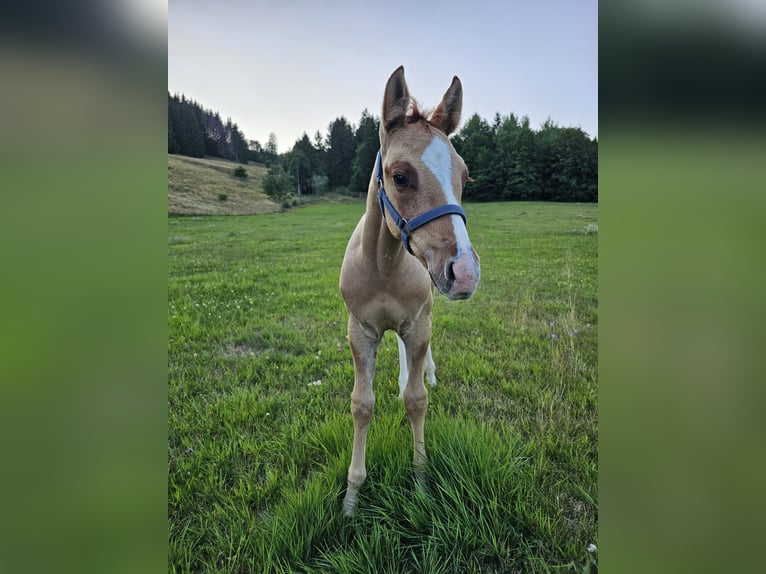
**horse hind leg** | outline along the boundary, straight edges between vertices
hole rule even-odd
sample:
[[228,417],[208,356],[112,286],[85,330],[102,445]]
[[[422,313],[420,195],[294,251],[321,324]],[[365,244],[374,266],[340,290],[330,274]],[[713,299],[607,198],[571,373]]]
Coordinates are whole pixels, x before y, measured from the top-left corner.
[[398,382],[399,390],[399,398],[403,399],[403,393],[407,383],[409,375],[406,348],[405,343],[397,333],[397,338],[399,353],[399,364],[400,366]]
[[426,378],[428,381],[430,386],[433,387],[437,384],[435,373],[435,365],[432,356],[432,352],[430,343],[429,343],[426,355],[425,362],[425,368]]

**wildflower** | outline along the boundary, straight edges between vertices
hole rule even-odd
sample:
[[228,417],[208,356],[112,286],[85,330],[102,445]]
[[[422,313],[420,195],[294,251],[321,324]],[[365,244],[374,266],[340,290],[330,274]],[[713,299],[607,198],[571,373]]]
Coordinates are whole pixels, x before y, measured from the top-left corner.
[[550,321],[549,325],[552,327],[556,326],[555,325],[555,321]]
[[322,384],[322,381],[320,380],[316,380],[307,384],[309,385],[307,386],[318,386]]
[[588,553],[595,553],[597,550],[596,544],[590,543],[586,549]]
[[552,333],[551,336],[552,339],[557,339],[557,335],[556,333]]

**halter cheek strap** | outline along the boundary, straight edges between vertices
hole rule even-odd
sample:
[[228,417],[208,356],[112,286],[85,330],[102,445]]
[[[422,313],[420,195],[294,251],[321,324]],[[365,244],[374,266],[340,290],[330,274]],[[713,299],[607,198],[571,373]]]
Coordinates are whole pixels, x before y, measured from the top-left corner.
[[445,204],[429,210],[408,220],[402,217],[390,201],[385,191],[383,181],[382,158],[380,150],[377,155],[376,170],[378,185],[377,197],[384,219],[387,209],[401,234],[401,238],[404,248],[411,254],[413,254],[410,244],[410,235],[418,228],[442,216],[454,214],[459,215],[466,223],[466,216],[461,206],[454,204]]

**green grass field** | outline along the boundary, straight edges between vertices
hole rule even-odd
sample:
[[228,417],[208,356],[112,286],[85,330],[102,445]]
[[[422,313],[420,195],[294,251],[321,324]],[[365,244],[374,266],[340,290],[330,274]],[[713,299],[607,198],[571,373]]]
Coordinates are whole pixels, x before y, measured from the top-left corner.
[[597,205],[584,204],[501,203],[465,205],[472,242],[481,256],[482,278],[475,296],[467,301],[451,302],[439,295],[435,303],[432,346],[439,384],[431,390],[426,426],[427,481],[417,484],[411,471],[412,435],[397,388],[398,367],[396,337],[388,332],[380,348],[375,382],[376,408],[367,443],[368,479],[361,491],[357,515],[346,520],[340,512],[353,431],[349,405],[354,373],[346,338],[346,316],[336,283],[347,239],[365,207],[360,203],[319,203],[281,213],[256,216],[169,218],[169,232],[169,424],[168,455],[169,571],[183,572],[593,572],[596,560],[585,548],[597,541]]

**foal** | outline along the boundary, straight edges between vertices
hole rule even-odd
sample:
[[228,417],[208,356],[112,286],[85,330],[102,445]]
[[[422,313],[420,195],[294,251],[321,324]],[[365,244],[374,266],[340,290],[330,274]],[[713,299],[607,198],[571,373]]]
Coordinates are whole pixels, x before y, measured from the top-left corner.
[[413,462],[417,470],[425,463],[424,423],[428,399],[423,379],[425,367],[431,385],[436,383],[430,346],[433,293],[432,284],[451,300],[466,299],[472,295],[479,281],[479,258],[469,241],[460,199],[469,172],[447,137],[459,125],[462,102],[462,85],[456,76],[440,103],[429,118],[424,117],[410,98],[401,65],[390,77],[385,88],[380,129],[380,149],[369,187],[366,210],[349,241],[340,273],[340,289],[348,314],[348,337],[354,361],[355,379],[351,402],[354,430],[353,449],[343,507],[345,515],[351,515],[356,507],[359,490],[366,478],[365,451],[367,432],[375,401],[372,388],[377,350],[385,330],[394,330],[398,336],[400,356],[400,393],[412,427],[414,443]]

